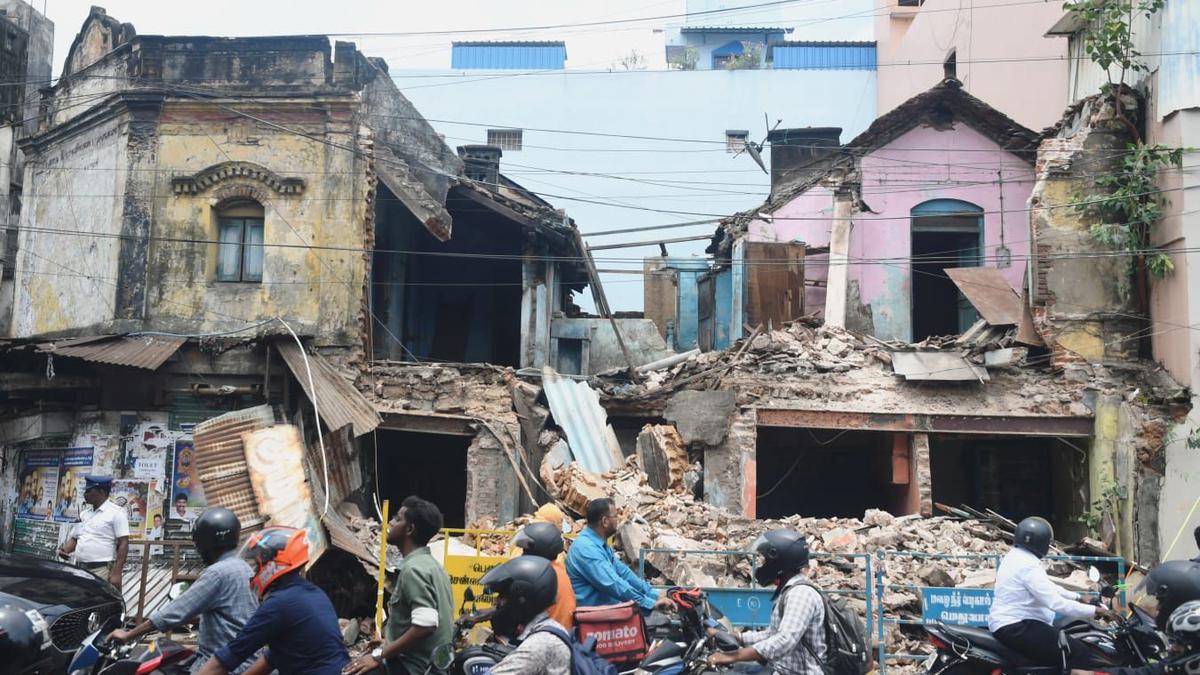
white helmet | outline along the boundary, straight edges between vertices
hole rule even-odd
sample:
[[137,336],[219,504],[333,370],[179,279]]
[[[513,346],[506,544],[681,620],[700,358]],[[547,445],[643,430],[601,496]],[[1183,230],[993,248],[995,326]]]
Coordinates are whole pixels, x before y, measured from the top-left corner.
[[1192,600],[1182,604],[1172,612],[1167,623],[1166,630],[1167,635],[1174,641],[1181,644],[1187,652],[1200,651],[1200,600]]

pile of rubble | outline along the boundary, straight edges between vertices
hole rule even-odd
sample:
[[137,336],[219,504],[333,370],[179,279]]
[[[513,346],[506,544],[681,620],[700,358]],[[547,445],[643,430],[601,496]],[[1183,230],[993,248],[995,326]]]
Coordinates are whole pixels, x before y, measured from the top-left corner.
[[[881,510],[868,510],[862,518],[810,518],[795,516],[777,520],[754,520],[730,513],[693,498],[684,485],[656,491],[633,457],[623,468],[603,475],[589,474],[573,464],[543,473],[564,508],[580,514],[589,499],[601,496],[612,497],[624,523],[616,535],[616,546],[635,571],[644,563],[644,572],[654,584],[735,588],[752,586],[752,556],[743,554],[764,530],[783,527],[795,529],[807,535],[815,562],[808,575],[824,589],[847,591],[847,602],[866,615],[867,557],[878,551],[898,551],[903,553],[872,561],[887,587],[881,599],[889,617],[912,619],[921,616],[921,600],[914,587],[987,588],[994,584],[996,559],[1010,548],[1011,535],[993,522],[957,516],[922,517],[917,515],[897,517]],[[918,630],[889,624],[885,637],[890,652],[917,653],[926,650]],[[1068,589],[1085,590],[1089,587],[1086,572],[1066,563],[1051,564],[1050,571]],[[499,537],[487,547],[499,553],[509,544]],[[662,549],[713,552],[681,554]],[[571,528],[578,533],[584,523],[575,520]],[[518,529],[524,521],[502,527]]]

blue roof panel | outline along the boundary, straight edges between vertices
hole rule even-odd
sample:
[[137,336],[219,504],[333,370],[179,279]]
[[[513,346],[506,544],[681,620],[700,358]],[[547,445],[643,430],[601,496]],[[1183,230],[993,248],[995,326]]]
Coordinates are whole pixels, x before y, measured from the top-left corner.
[[452,68],[472,70],[549,70],[564,69],[566,57],[565,45],[561,43],[532,43],[528,44],[510,43],[469,43],[465,44],[455,43],[452,48]]
[[876,70],[876,48],[873,43],[847,44],[823,43],[801,44],[790,45],[778,44],[773,46],[773,69],[828,70]]

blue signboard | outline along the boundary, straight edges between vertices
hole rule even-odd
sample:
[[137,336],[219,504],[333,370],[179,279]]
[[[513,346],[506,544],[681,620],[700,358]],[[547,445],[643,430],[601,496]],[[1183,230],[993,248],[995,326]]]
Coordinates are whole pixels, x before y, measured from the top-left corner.
[[993,589],[947,588],[926,587],[921,589],[923,612],[923,621],[927,623],[938,622],[949,624],[983,627],[987,625],[988,616],[993,598]]

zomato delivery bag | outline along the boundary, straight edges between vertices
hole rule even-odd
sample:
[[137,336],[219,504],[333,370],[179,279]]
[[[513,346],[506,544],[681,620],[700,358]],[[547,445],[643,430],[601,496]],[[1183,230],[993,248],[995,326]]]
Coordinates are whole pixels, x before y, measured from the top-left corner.
[[633,601],[613,605],[576,608],[574,616],[578,638],[582,642],[593,636],[596,641],[596,652],[608,660],[615,663],[636,662],[645,657],[648,648],[644,621],[637,605]]

